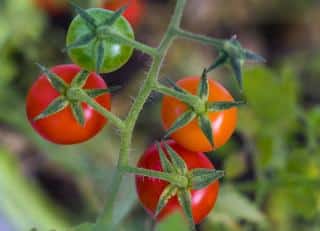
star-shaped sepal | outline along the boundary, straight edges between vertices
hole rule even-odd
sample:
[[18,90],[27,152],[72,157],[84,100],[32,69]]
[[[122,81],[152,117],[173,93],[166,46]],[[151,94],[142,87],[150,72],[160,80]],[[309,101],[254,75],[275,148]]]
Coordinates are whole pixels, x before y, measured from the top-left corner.
[[174,150],[164,141],[161,146],[158,142],[157,146],[163,172],[169,173],[177,179],[180,179],[180,184],[168,182],[169,183],[166,187],[162,192],[159,199],[155,214],[156,218],[172,197],[177,196],[178,200],[183,211],[189,223],[191,230],[195,230],[195,226],[193,217],[192,213],[191,200],[191,190],[195,190],[203,188],[211,184],[224,176],[224,171],[217,170],[213,169],[204,169],[200,168],[189,170],[184,160],[180,157],[178,153]]
[[75,42],[67,46],[63,51],[68,51],[72,49],[81,47],[86,45],[95,40],[96,47],[94,51],[95,56],[96,72],[99,73],[104,60],[105,44],[104,46],[105,31],[109,29],[122,15],[127,8],[127,5],[120,8],[104,21],[101,23],[97,23],[95,19],[85,10],[80,7],[75,3],[71,3],[75,11],[84,21],[90,32],[84,34],[78,38]]
[[78,96],[78,94],[73,93],[81,91],[81,94],[85,94],[91,98],[95,98],[104,94],[111,92],[118,88],[93,89],[83,89],[90,74],[87,70],[81,70],[72,80],[70,84],[66,83],[62,78],[45,67],[39,64],[37,64],[40,69],[47,78],[51,85],[60,95],[51,102],[44,111],[43,111],[33,119],[35,121],[40,120],[55,114],[70,106],[74,117],[81,126],[85,126],[85,119],[83,109],[81,104],[82,102]]
[[[202,74],[200,80],[197,90],[198,103],[194,104],[190,103],[189,105],[189,109],[186,111],[179,117],[174,121],[170,128],[166,131],[165,138],[169,137],[173,133],[179,129],[185,127],[191,122],[196,119],[199,127],[210,143],[214,150],[214,134],[212,128],[212,122],[210,121],[209,114],[211,112],[221,111],[229,109],[233,107],[238,107],[246,103],[243,101],[218,101],[212,102],[208,100],[210,90],[209,83],[207,76],[208,70],[205,68]],[[180,87],[175,84],[176,83],[171,83],[177,91],[187,94],[191,94]]]
[[234,73],[238,83],[240,87],[241,90],[242,88],[242,65],[243,65],[245,61],[262,62],[266,62],[266,60],[261,56],[257,54],[252,51],[242,47],[236,36],[233,36],[232,38],[223,42],[221,47],[217,47],[219,52],[218,58],[207,68],[208,73],[209,72],[225,64],[229,64]]

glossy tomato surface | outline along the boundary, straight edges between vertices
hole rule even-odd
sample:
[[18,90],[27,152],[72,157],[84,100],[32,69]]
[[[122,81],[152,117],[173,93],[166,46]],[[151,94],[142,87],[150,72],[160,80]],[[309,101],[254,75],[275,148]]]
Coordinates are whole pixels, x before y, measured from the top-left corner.
[[49,14],[53,16],[56,16],[65,13],[68,9],[68,0],[33,0],[33,1],[37,7],[45,11]]
[[[139,176],[136,176],[136,190],[140,201],[144,207],[151,216],[154,216],[158,201],[162,192],[168,184],[166,181],[160,180],[155,178]],[[198,190],[191,190],[192,200],[192,212],[195,223],[200,223],[208,214],[213,208],[217,198],[219,187],[219,182],[215,181],[206,187]],[[196,168],[202,168],[213,169],[214,167],[205,154],[198,152],[194,152],[187,150],[179,145],[175,141],[171,140],[166,142],[184,159],[189,170]],[[159,155],[156,145],[149,147],[141,157],[137,165],[139,167],[158,171],[162,171]],[[182,210],[176,196],[173,196],[168,202],[156,219],[161,220],[173,212]]]
[[[114,71],[118,69],[122,66],[128,61],[131,56],[133,52],[133,48],[119,43],[113,39],[109,37],[110,38],[104,38],[103,42],[104,46],[103,62],[99,72],[106,73]],[[77,48],[70,49],[68,53],[73,62],[78,65],[87,70],[91,71],[95,71],[96,66],[97,54],[97,43],[96,39],[94,39],[85,45]],[[66,40],[67,42],[67,46],[76,42],[80,38],[85,35],[91,32],[84,20],[79,16],[79,15],[74,18],[69,27]],[[133,39],[134,35],[133,31],[130,25],[125,18],[121,17],[112,25],[112,29],[116,32],[128,38]],[[95,21],[99,24],[103,22],[115,12],[99,8],[91,8],[86,11],[95,19]]]
[[[226,143],[233,133],[236,127],[237,117],[237,109],[235,107],[227,110],[215,112],[209,112],[208,115],[211,122],[212,131],[214,135],[214,148],[217,149]],[[213,150],[212,146],[207,139],[200,128],[196,119],[195,119],[185,126],[179,129],[170,136],[173,139],[182,146],[192,151],[198,151],[207,152]],[[162,122],[165,129],[170,128],[177,118],[183,114],[190,107],[182,102],[172,97],[164,96],[163,99],[161,112]],[[234,100],[230,93],[219,83],[209,78],[209,102],[222,101],[234,101]],[[198,85],[200,81],[200,77],[187,77],[177,81],[177,85],[188,91],[192,94],[196,94]]]
[[130,23],[133,26],[138,26],[140,23],[142,19],[144,10],[144,4],[142,0],[102,0],[102,3],[101,7],[105,9],[109,9],[110,10],[115,11],[124,6],[127,6],[127,8],[123,15]]
[[[95,135],[103,128],[107,121],[105,118],[85,103],[82,103],[85,119],[85,125],[81,126],[74,117],[70,106],[57,113],[36,121],[33,121],[34,118],[46,109],[51,102],[60,95],[52,86],[45,75],[41,75],[34,83],[28,93],[26,101],[26,111],[28,119],[35,130],[44,138],[54,143],[61,144],[73,144],[82,142],[87,140]],[[59,65],[52,68],[51,71],[59,76],[67,83],[71,83],[72,79],[81,71],[80,67],[70,64]],[[95,73],[91,73],[88,78],[86,83],[83,89],[94,89],[107,88],[107,86],[102,78]],[[99,104],[108,110],[110,110],[111,98],[110,94],[104,94],[94,99],[99,103]]]

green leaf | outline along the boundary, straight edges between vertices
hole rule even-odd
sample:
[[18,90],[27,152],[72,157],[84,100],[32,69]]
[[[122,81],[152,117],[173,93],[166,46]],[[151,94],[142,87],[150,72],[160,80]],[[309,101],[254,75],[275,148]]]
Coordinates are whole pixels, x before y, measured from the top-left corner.
[[71,106],[72,112],[75,118],[80,125],[83,126],[85,125],[85,121],[84,114],[81,104],[81,102],[75,102],[71,103]]
[[76,4],[72,2],[69,4],[71,4],[77,14],[79,14],[79,15],[85,22],[88,27],[91,31],[91,32],[95,32],[97,26],[96,25],[95,19],[91,16],[83,9]]
[[266,61],[266,59],[259,55],[249,50],[245,49],[244,50],[244,55],[246,60],[252,61],[265,63]]
[[242,88],[242,73],[241,64],[241,60],[240,60],[236,58],[231,58],[230,60],[230,64],[233,71],[240,87],[241,90]]
[[199,126],[201,129],[203,133],[206,137],[212,146],[213,148],[214,146],[214,139],[212,129],[211,122],[207,116],[208,115],[202,115],[198,117],[198,122]]
[[119,89],[121,88],[117,86],[116,86],[112,87],[97,89],[89,89],[84,91],[92,98],[95,98],[102,95],[107,93],[111,93]]
[[249,163],[247,163],[246,156],[242,154],[244,153],[238,152],[233,153],[235,154],[229,155],[228,155],[224,161],[224,168],[226,175],[225,174],[226,179],[236,179],[240,177],[247,172],[248,167]]
[[40,64],[36,63],[36,64],[40,69],[47,77],[53,88],[55,88],[60,94],[64,94],[66,90],[68,87],[67,83],[62,79],[54,73],[52,72],[48,69]]
[[79,72],[73,79],[71,83],[71,87],[77,88],[81,88],[85,85],[87,80],[89,76],[89,71],[83,70]]
[[63,97],[61,96],[59,97],[58,97],[50,103],[46,109],[41,113],[33,119],[34,121],[45,118],[58,112],[61,111],[68,106],[69,102]]
[[207,68],[207,72],[209,72],[221,66],[227,62],[229,57],[226,52],[221,51],[217,59],[216,59],[212,65]]
[[203,100],[208,100],[209,90],[209,84],[207,76],[207,71],[208,70],[204,69],[200,79],[200,83],[199,83],[197,91],[197,95]]
[[180,212],[176,212],[166,218],[160,222],[157,222],[156,227],[156,231],[164,231],[173,230],[186,231],[190,231],[188,225],[187,225],[183,216]]
[[67,46],[63,51],[68,51],[74,48],[78,48],[82,46],[86,45],[93,40],[96,36],[92,33],[89,33],[85,34],[81,36],[73,43]]
[[235,107],[236,107],[247,104],[243,101],[219,101],[217,102],[208,102],[207,105],[207,110],[211,112],[219,111],[224,110],[226,110]]
[[165,137],[167,137],[169,136],[177,130],[185,126],[191,122],[192,120],[196,118],[196,113],[194,111],[190,110],[188,110],[179,117],[176,120],[173,124],[167,131],[165,135]]
[[[249,122],[257,123],[256,132],[260,136],[264,133],[273,134],[280,134],[280,136],[285,137],[284,132],[289,132],[295,126],[297,119],[298,100],[299,92],[299,81],[297,81],[297,74],[295,68],[290,66],[286,66],[280,70],[282,71],[273,71],[264,67],[257,67],[246,70],[243,77],[249,81],[244,81],[244,90],[246,93],[247,101],[250,102],[250,106],[245,109],[247,110],[241,110],[239,122],[239,127],[241,131],[247,133],[247,127],[251,125]],[[252,114],[252,118],[247,122],[248,114]],[[262,125],[265,129],[260,129]]]
[[[13,153],[3,149],[6,147],[2,145],[0,148],[0,167],[1,171],[0,178],[0,191],[1,199],[0,208],[1,218],[7,218],[10,223],[10,230],[31,230],[31,228],[35,228],[39,231],[48,230],[48,227],[58,230],[67,230],[70,225],[70,220],[68,221],[67,215],[63,209],[57,207],[55,202],[49,198],[47,194],[34,182],[28,180],[21,168],[21,160],[17,157],[17,153]],[[3,225],[0,228],[1,231],[7,230]],[[47,146],[51,144],[46,143]]]
[[163,191],[160,196],[157,206],[155,214],[155,217],[157,217],[161,211],[166,205],[169,200],[170,199],[177,194],[177,187],[175,185],[169,184]]
[[102,26],[108,26],[106,25],[110,26],[114,24],[119,17],[121,17],[121,16],[127,8],[128,6],[126,5],[124,6],[123,6],[113,13],[111,17],[106,19],[101,25]]
[[169,161],[167,157],[163,151],[161,146],[157,141],[157,147],[159,154],[161,165],[164,172],[174,172],[175,169],[174,168],[170,161]]
[[[120,188],[119,192],[117,196],[117,202],[115,203],[115,207],[113,213],[113,217],[112,219],[115,226],[119,225],[132,211],[133,207],[135,207],[137,203],[137,198],[135,190],[135,183],[131,176],[127,175],[125,176],[124,176],[120,186]],[[97,231],[98,230],[105,230],[104,227],[98,227]]]
[[263,225],[266,221],[264,216],[253,202],[246,198],[246,196],[238,192],[235,188],[230,185],[225,185],[220,187],[219,198],[216,203],[214,211],[209,214],[208,219],[212,222],[220,222],[226,224],[230,223],[232,221],[240,221],[242,220],[259,224]]
[[100,73],[100,70],[102,65],[104,61],[104,42],[102,41],[98,41],[96,53],[96,72],[99,73]]
[[181,206],[186,216],[189,223],[190,229],[194,231],[196,230],[193,218],[191,206],[191,195],[189,191],[187,190],[179,190],[178,193],[178,199]]
[[173,164],[173,165],[180,174],[186,174],[188,170],[188,169],[185,162],[166,142],[164,142],[166,149],[168,153]]
[[94,226],[94,224],[89,223],[86,223],[82,224],[78,226],[74,227],[67,231],[92,231]]
[[192,189],[200,189],[205,187],[224,176],[224,171],[212,169],[194,169],[191,171],[191,175]]
[[306,113],[307,127],[308,140],[308,144],[309,148],[315,150],[320,145],[318,141],[320,136],[320,131],[319,127],[320,123],[320,106],[316,106],[314,107]]
[[191,94],[184,89],[177,85],[174,81],[169,78],[166,78],[166,80],[169,84],[171,87],[172,87],[177,91],[181,93],[187,94]]

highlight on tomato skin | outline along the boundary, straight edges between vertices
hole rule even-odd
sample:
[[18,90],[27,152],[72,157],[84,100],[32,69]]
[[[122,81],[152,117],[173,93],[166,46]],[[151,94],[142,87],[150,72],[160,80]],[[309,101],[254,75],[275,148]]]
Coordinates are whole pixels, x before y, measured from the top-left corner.
[[[26,112],[28,120],[36,132],[45,139],[56,144],[74,144],[83,142],[93,137],[106,125],[107,119],[85,103],[81,104],[84,114],[85,122],[84,126],[80,125],[76,120],[69,105],[59,112],[44,118],[34,121],[34,118],[44,111],[53,100],[60,96],[60,94],[57,90],[53,88],[48,79],[44,74],[41,74],[33,84],[29,90],[26,100]],[[65,64],[52,67],[51,71],[63,79],[67,83],[71,83],[72,79],[81,71],[80,67],[73,64]],[[108,87],[102,78],[98,74],[91,72],[83,88],[84,89],[95,89],[106,88]],[[108,92],[95,98],[96,101],[107,110],[111,110],[111,96]]]
[[65,13],[69,10],[68,5],[69,0],[32,0],[37,7],[42,10],[48,13],[49,15],[54,16],[58,16]]
[[[141,176],[136,176],[135,179],[138,198],[145,209],[153,218],[155,213],[159,198],[162,192],[168,184],[166,181],[154,178]],[[206,217],[213,208],[217,199],[219,188],[219,181],[215,181],[203,189],[191,190],[192,206],[192,212],[195,224],[198,224]],[[180,157],[184,160],[189,170],[197,168],[215,169],[213,165],[204,153],[200,152],[193,152],[184,148],[173,140],[168,140],[167,143],[172,149],[178,153]],[[159,171],[163,171],[161,164],[158,150],[156,145],[154,144],[147,148],[146,150],[140,158],[138,162],[137,167]],[[177,196],[173,196],[155,219],[160,221],[176,211],[182,211]]]
[[133,27],[137,27],[141,22],[143,17],[145,6],[144,2],[141,0],[99,0],[102,2],[101,5],[102,8],[115,11],[116,10],[124,6],[127,6],[127,8],[123,15],[130,23]]
[[[238,109],[234,107],[226,110],[214,112],[209,112],[208,115],[212,125],[212,131],[214,139],[214,149],[216,149],[222,146],[228,141],[235,130],[237,122]],[[194,151],[208,152],[213,150],[212,146],[202,131],[198,124],[196,119],[190,122],[190,123],[171,134],[171,138],[185,148]],[[189,106],[175,98],[168,96],[164,96],[162,100],[161,113],[162,123],[165,130],[169,129],[179,116],[180,116],[189,109]],[[233,98],[226,88],[225,88],[215,80],[209,79],[209,102],[224,101],[234,101]],[[195,96],[198,85],[200,81],[200,77],[196,76],[189,77],[185,77],[175,83]]]

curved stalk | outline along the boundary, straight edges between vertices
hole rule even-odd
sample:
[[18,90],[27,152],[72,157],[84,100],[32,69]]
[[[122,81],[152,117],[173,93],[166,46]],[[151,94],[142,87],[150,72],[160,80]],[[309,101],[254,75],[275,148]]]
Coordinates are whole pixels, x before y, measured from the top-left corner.
[[113,230],[116,224],[112,224],[113,207],[115,206],[116,196],[119,190],[123,174],[122,167],[128,166],[129,158],[129,151],[131,144],[132,140],[132,136],[135,125],[139,115],[147,99],[151,93],[153,89],[154,82],[157,81],[162,63],[165,56],[172,42],[176,36],[174,32],[180,24],[186,0],[177,0],[177,2],[174,13],[170,24],[165,35],[160,44],[157,50],[157,54],[152,54],[153,61],[150,69],[145,81],[138,94],[135,101],[132,106],[125,121],[125,125],[124,129],[121,129],[121,140],[119,156],[116,172],[115,172],[110,193],[104,209],[101,215],[97,220],[96,227],[99,228],[103,227],[109,230]]

